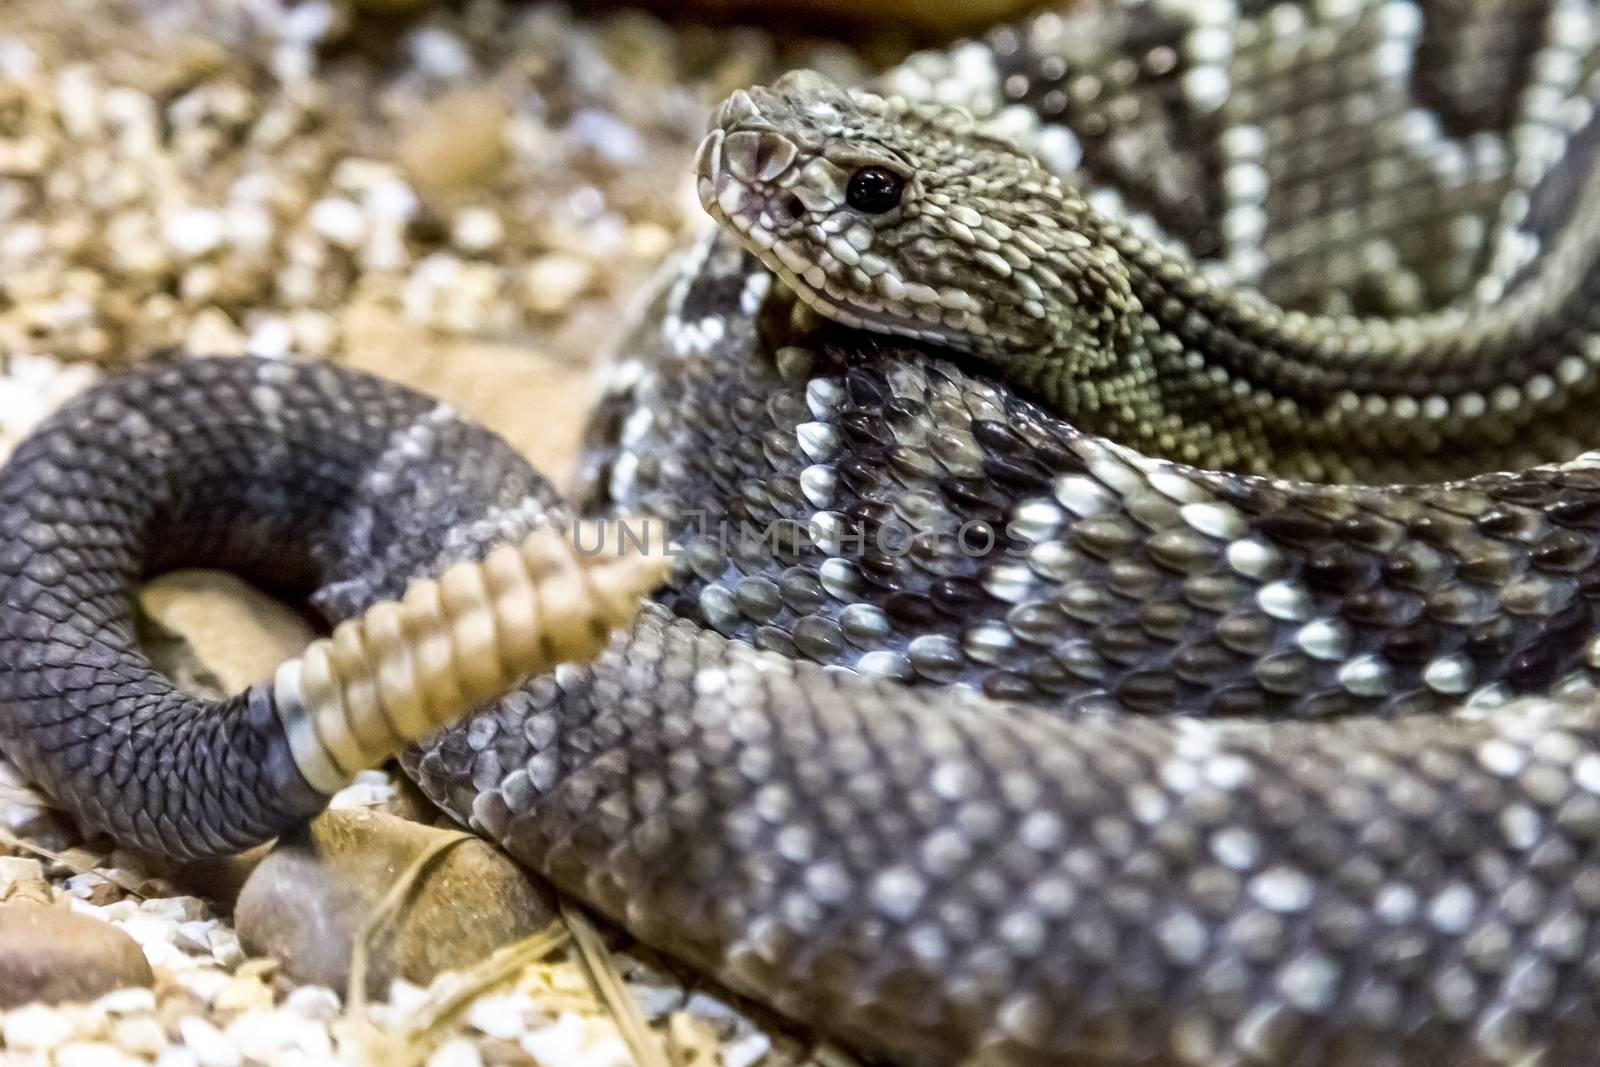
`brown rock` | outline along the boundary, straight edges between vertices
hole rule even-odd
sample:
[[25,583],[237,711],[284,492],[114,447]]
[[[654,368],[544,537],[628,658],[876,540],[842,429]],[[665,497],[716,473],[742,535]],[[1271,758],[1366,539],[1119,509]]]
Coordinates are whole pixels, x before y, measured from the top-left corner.
[[223,695],[239,692],[254,682],[270,677],[281,662],[301,653],[317,634],[303,615],[234,575],[214,570],[182,570],[162,575],[149,582],[141,592],[140,606],[151,621],[164,631],[146,643],[154,662],[183,686],[199,690],[220,689]]
[[0,903],[0,1010],[35,1001],[50,1003],[92,1000],[112,990],[128,986],[150,986],[154,976],[140,946],[129,936],[111,925],[64,908],[28,903]]
[[[295,980],[342,990],[347,985],[354,937],[379,900],[424,849],[455,834],[368,810],[327,811],[294,836],[283,840],[252,874],[240,894],[235,913],[237,931],[251,952],[281,958],[286,973]],[[425,870],[394,919],[375,937],[369,962],[369,993],[381,997],[395,976],[424,986],[440,971],[472,965],[499,947],[542,930],[554,918],[554,900],[542,884],[489,844],[472,838],[448,849]]]

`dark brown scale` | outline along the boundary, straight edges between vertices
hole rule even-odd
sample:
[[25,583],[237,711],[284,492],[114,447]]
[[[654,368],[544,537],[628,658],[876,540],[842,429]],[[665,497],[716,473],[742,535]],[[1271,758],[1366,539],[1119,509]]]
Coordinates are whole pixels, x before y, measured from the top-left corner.
[[1396,664],[1419,665],[1426,663],[1440,653],[1445,631],[1436,623],[1425,619],[1406,626],[1390,630],[1383,635],[1380,652],[1384,658]]
[[892,593],[902,588],[903,584],[900,579],[900,565],[894,557],[868,552],[854,559],[863,579],[879,593]]
[[1333,543],[1313,552],[1307,559],[1302,570],[1302,577],[1310,588],[1327,592],[1348,595],[1368,588],[1378,580],[1380,569],[1380,560],[1371,553],[1342,544]]
[[1183,690],[1179,683],[1172,675],[1155,671],[1138,671],[1125,676],[1116,686],[1115,695],[1121,703],[1132,711],[1149,714],[1166,714],[1176,709]]
[[1501,508],[1488,511],[1478,516],[1476,521],[1479,531],[1486,536],[1517,541],[1532,541],[1545,525],[1538,513],[1521,510],[1513,510]]
[[872,456],[888,451],[894,444],[893,434],[886,426],[883,416],[879,413],[864,411],[844,411],[837,416],[836,423],[856,452]]
[[1248,656],[1261,656],[1271,650],[1275,641],[1277,624],[1268,616],[1257,612],[1226,616],[1217,623],[1216,632],[1218,641],[1232,651]]
[[1264,515],[1257,522],[1258,531],[1272,542],[1297,547],[1305,547],[1326,543],[1332,531],[1326,521],[1306,513],[1289,511]]
[[1385,550],[1392,548],[1403,534],[1402,527],[1390,520],[1368,514],[1355,514],[1339,520],[1331,530],[1332,535],[1342,541],[1370,549]]
[[1427,545],[1447,552],[1456,550],[1469,543],[1476,535],[1471,522],[1457,516],[1437,512],[1412,520],[1407,526],[1409,535]]
[[1221,718],[1244,718],[1265,715],[1274,707],[1274,701],[1259,686],[1252,683],[1238,683],[1213,690],[1206,703],[1205,714]]
[[1401,546],[1382,560],[1381,575],[1386,583],[1398,589],[1422,592],[1432,589],[1449,574],[1447,561],[1448,557],[1438,551],[1420,543],[1410,542]]
[[1078,678],[1066,669],[1053,657],[1041,655],[1028,660],[1021,669],[1021,673],[1040,691],[1056,696],[1075,691],[1083,684]]
[[988,603],[990,599],[988,594],[976,580],[964,576],[938,579],[929,588],[929,598],[938,609],[949,616],[957,618],[967,617],[977,608]]
[[1197,613],[1192,607],[1179,601],[1168,600],[1151,602],[1147,597],[1137,616],[1140,624],[1152,636],[1173,641],[1194,629],[1197,623]]
[[1549,619],[1538,643],[1515,654],[1505,668],[1504,677],[1507,685],[1515,692],[1537,692],[1547,689],[1562,674],[1573,666],[1581,649],[1595,633],[1595,612],[1589,604],[1581,601],[1568,607]]
[[1021,675],[1010,672],[996,672],[985,676],[981,687],[984,695],[991,699],[1003,701],[1026,701],[1038,698],[1038,691],[1031,681]]
[[1315,666],[1309,658],[1299,652],[1279,652],[1256,660],[1252,675],[1261,687],[1268,692],[1282,696],[1297,696],[1308,691],[1315,677]]
[[1523,558],[1522,550],[1514,548],[1504,542],[1492,541],[1481,541],[1463,549],[1456,563],[1457,574],[1463,580],[1490,587],[1503,585],[1516,573]]
[[1581,497],[1564,499],[1549,506],[1545,511],[1546,516],[1556,524],[1574,529],[1591,532],[1600,531],[1600,495],[1589,494]]
[[1497,616],[1472,625],[1468,630],[1464,640],[1464,648],[1473,659],[1481,663],[1495,662],[1510,654],[1517,638],[1518,627],[1509,617]]
[[1002,526],[1008,510],[1009,501],[997,488],[983,479],[960,476],[948,476],[940,480],[939,487],[959,515],[970,518],[985,519]]
[[1031,495],[1047,493],[1051,488],[1053,477],[1048,470],[1030,460],[1017,460],[995,457],[986,457],[983,463],[983,474],[1004,489],[1020,495]]
[[1016,432],[1002,423],[987,419],[975,419],[971,425],[971,433],[980,446],[996,456],[1016,461],[1033,459],[1034,449]]
[[1417,619],[1425,608],[1422,598],[1412,593],[1378,587],[1365,590],[1343,599],[1339,612],[1353,623],[1387,629],[1405,625]]
[[882,607],[892,620],[913,631],[926,631],[942,621],[941,613],[929,597],[912,592],[897,592],[885,597]]
[[1134,623],[1119,623],[1099,628],[1091,636],[1092,646],[1108,661],[1121,665],[1130,666],[1141,663],[1156,644]]
[[1361,698],[1342,689],[1328,689],[1306,695],[1298,700],[1295,713],[1297,717],[1316,720],[1334,719],[1357,715],[1372,708],[1372,698]]
[[1206,640],[1185,645],[1174,651],[1169,661],[1170,667],[1178,677],[1189,683],[1207,688],[1215,687],[1237,673],[1244,661],[1243,657],[1215,641]]
[[845,392],[850,404],[858,409],[871,410],[881,409],[892,394],[887,384],[879,373],[859,366],[851,366],[844,374]]

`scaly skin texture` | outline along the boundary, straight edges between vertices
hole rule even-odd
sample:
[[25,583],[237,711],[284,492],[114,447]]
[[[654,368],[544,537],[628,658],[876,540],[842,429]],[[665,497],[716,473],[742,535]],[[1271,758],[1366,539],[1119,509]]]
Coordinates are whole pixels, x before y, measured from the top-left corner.
[[[1407,317],[1361,319],[1290,313],[1248,288],[1214,286],[1193,269],[1193,260],[1091,206],[1082,193],[1035,158],[982,129],[966,109],[839,89],[812,72],[795,72],[771,88],[736,92],[718,111],[696,161],[701,202],[813,309],[846,325],[945,345],[978,356],[1079,424],[1153,453],[1219,468],[1306,476],[1330,469],[1318,452],[1345,453],[1333,470],[1365,461],[1367,474],[1444,453],[1527,418],[1527,408],[1566,406],[1549,376],[1564,358],[1574,378],[1586,357],[1582,340],[1557,332],[1587,317],[1600,281],[1600,249],[1588,236],[1600,223],[1600,181],[1587,173],[1577,182],[1571,218],[1519,290],[1471,315],[1455,307]],[[883,211],[852,204],[849,183],[866,169],[893,175],[902,188]],[[1509,401],[1480,402],[1496,386],[1513,390]],[[1537,398],[1518,394],[1538,374]]]
[[[1335,477],[1394,468],[1414,445],[1420,474],[1516,465],[1516,472],[1402,487],[1246,478],[1147,456],[1063,419],[1042,378],[1019,386],[991,352],[946,352],[922,340],[816,323],[730,231],[713,235],[677,264],[625,348],[595,422],[583,507],[662,516],[684,546],[667,589],[590,664],[560,666],[406,754],[406,767],[442,806],[641,938],[871,1055],[904,1065],[1585,1064],[1600,1036],[1600,706],[1594,700],[1600,584],[1600,463],[1577,447],[1596,362],[1585,189],[1593,167],[1586,11],[1483,3],[1418,20],[1404,4],[1285,6],[1246,20],[1225,7],[1130,4],[1040,20],[891,72],[887,91],[963,106],[1087,191],[1085,222],[1191,250],[1153,270],[1100,229],[1082,274],[1131,279],[1136,337],[1172,336],[1180,383],[1149,394],[1207,431],[1161,450],[1221,456],[1226,429],[1247,464]],[[421,575],[567,514],[544,483],[501,444],[404,390],[330,368],[239,360],[189,362],[110,383],[52,419],[0,474],[0,745],[90,824],[178,854],[241,846],[315,804],[265,717],[287,694],[266,686],[221,713],[173,692],[131,644],[127,585],[142,571],[183,561],[243,565],[344,619]],[[1461,330],[1379,362],[1361,355],[1383,328],[1345,311],[1446,324],[1450,305]],[[1309,378],[1287,408],[1269,365],[1388,383],[1323,399]],[[1538,83],[1514,102],[1474,81],[1479,68]],[[1236,423],[1225,402],[1259,396],[1274,415]],[[1308,359],[1311,322],[1350,349]],[[1268,299],[1292,310],[1269,322],[1243,312]],[[1083,327],[1116,339],[1116,316]]]

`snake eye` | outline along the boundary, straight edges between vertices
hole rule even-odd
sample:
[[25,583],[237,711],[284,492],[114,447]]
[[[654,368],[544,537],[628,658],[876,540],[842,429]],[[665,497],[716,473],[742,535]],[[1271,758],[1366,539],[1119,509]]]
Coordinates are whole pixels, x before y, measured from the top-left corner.
[[851,207],[869,214],[880,214],[891,210],[900,203],[904,189],[904,179],[894,171],[878,166],[865,166],[855,171],[849,181],[846,191],[846,200]]

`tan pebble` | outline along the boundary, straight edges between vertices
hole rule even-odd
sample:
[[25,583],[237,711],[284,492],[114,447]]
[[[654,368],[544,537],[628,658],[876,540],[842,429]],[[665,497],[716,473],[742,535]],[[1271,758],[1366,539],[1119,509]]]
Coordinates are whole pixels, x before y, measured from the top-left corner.
[[256,978],[236,978],[221,988],[211,1002],[214,1009],[225,1012],[243,1011],[255,1008],[267,1008],[272,1006],[274,998],[270,987]]
[[154,1057],[167,1047],[169,1040],[166,1031],[154,1016],[139,1015],[114,1020],[110,1027],[110,1039],[117,1047],[131,1053]]
[[185,343],[191,351],[213,355],[237,355],[246,353],[248,345],[247,338],[226,313],[217,308],[207,307],[196,314],[185,335]]
[[45,877],[43,864],[35,858],[6,856],[0,858],[0,901],[25,901],[47,905],[51,899],[50,889]]
[[708,1023],[680,1011],[672,1014],[668,1020],[667,1035],[668,1046],[673,1062],[688,1067],[717,1067],[719,1060],[719,1040],[714,1030]]
[[628,251],[637,258],[654,261],[664,256],[673,248],[677,241],[676,236],[665,227],[653,222],[643,222],[629,228],[627,239]]
[[562,253],[554,253],[541,257],[530,264],[525,275],[523,287],[527,306],[536,313],[550,315],[562,313],[591,285],[594,277],[594,266],[585,259]]
[[504,102],[494,93],[480,89],[467,89],[442,98],[410,122],[396,151],[398,163],[421,191],[436,192],[479,184],[499,169],[505,157],[503,130],[507,112]]
[[121,887],[96,873],[88,873],[81,875],[76,875],[64,882],[64,888],[73,896],[89,905],[100,906],[107,905],[123,899],[125,891]]

